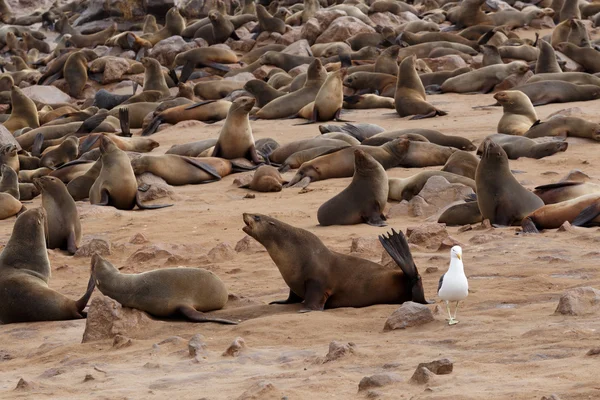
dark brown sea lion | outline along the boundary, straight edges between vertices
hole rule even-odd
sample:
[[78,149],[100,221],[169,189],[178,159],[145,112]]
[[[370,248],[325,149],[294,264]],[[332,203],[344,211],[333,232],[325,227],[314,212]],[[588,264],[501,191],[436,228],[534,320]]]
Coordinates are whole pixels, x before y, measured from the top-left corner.
[[252,129],[249,122],[249,113],[255,103],[255,99],[248,97],[241,97],[234,100],[229,109],[224,125],[220,132],[219,137],[213,151],[212,157],[219,157],[227,159],[247,158],[256,164],[261,163],[255,148],[254,138],[252,134]]
[[40,126],[37,108],[34,102],[21,91],[16,85],[11,88],[11,101],[12,111],[9,118],[3,123],[4,127],[12,133],[17,130],[25,127],[36,128]]
[[539,229],[555,229],[560,227],[566,220],[576,226],[597,226],[600,222],[600,194],[595,193],[585,195],[558,203],[554,204],[544,205],[525,217],[522,221],[523,232],[530,233],[539,233]]
[[561,182],[543,185],[535,187],[534,193],[543,200],[545,204],[554,204],[574,199],[581,196],[600,193],[600,185],[595,183],[589,182],[567,181],[561,181]]
[[536,62],[535,73],[537,75],[543,73],[563,73],[557,61],[556,55],[553,48],[551,44],[544,40],[539,40],[538,42],[539,54]]
[[0,167],[1,176],[0,181],[0,192],[9,194],[13,196],[16,200],[20,200],[20,196],[18,178],[17,174],[10,166],[6,164],[2,164]]
[[284,184],[289,183],[283,179],[277,169],[271,166],[263,165],[258,168],[254,174],[251,182],[245,185],[240,186],[240,188],[247,188],[254,191],[261,192],[278,192],[282,190]]
[[466,177],[474,180],[476,171],[479,161],[479,160],[476,156],[469,152],[460,150],[453,153],[447,161],[442,170],[448,172]]
[[40,160],[40,166],[44,167],[55,168],[60,166],[68,162],[76,159],[78,155],[79,139],[75,136],[69,136],[57,147],[45,153]]

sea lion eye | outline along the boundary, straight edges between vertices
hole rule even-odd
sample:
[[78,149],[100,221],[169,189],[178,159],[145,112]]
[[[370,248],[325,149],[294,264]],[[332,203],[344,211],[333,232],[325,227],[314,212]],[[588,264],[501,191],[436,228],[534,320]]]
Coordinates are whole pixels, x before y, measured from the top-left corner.
[[275,223],[271,221],[270,220],[269,224],[275,226]]
[[252,218],[254,218],[254,220],[258,222],[259,220],[260,222],[260,217],[257,215],[256,215]]

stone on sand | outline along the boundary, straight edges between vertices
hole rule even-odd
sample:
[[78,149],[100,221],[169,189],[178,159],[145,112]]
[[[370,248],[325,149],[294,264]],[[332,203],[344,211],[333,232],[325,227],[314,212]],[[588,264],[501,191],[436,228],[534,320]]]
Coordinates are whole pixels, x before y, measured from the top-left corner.
[[579,287],[567,291],[561,296],[555,314],[558,314],[576,316],[586,315],[598,313],[600,310],[600,290],[590,287]]
[[369,389],[381,387],[389,385],[395,382],[398,382],[402,380],[400,376],[396,374],[392,373],[381,373],[362,378],[358,386],[358,392],[362,392]]
[[428,224],[423,224],[417,227],[411,227],[407,228],[408,243],[424,247],[430,250],[438,250],[444,240],[449,237],[445,224],[433,223],[426,223]]
[[94,254],[97,253],[102,256],[106,256],[111,254],[111,245],[108,241],[101,239],[92,239],[91,241],[79,247],[74,255],[76,257],[90,257]]
[[123,335],[142,330],[148,327],[151,320],[146,313],[136,309],[126,308],[114,300],[108,297],[101,295],[93,299],[89,307],[82,343],[106,339],[113,338],[117,335]]
[[235,251],[228,243],[222,242],[224,243],[220,243],[208,252],[208,257],[211,262],[219,262],[231,260],[235,257]]
[[326,363],[337,360],[346,356],[354,354],[356,350],[356,345],[352,342],[344,344],[344,343],[337,341],[332,341],[329,345],[329,350],[322,363]]
[[222,356],[227,357],[237,357],[248,349],[246,345],[245,341],[242,337],[238,337],[236,338],[235,338],[231,345],[226,349]]
[[404,303],[390,315],[385,324],[384,331],[389,331],[399,329],[405,329],[411,327],[423,325],[434,321],[433,312],[425,305],[410,301]]

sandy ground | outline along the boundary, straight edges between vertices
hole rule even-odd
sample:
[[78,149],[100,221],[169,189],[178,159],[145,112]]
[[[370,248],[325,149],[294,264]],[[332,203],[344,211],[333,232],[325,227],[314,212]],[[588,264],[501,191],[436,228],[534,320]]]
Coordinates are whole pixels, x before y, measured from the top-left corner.
[[[384,322],[398,305],[381,305],[360,309],[338,309],[298,315],[294,307],[272,306],[270,314],[231,326],[173,321],[153,321],[141,332],[132,332],[133,345],[115,350],[110,340],[81,344],[86,320],[0,325],[0,398],[121,399],[234,399],[259,382],[269,381],[274,387],[255,398],[298,399],[365,397],[357,392],[360,379],[381,372],[395,373],[403,380],[376,390],[383,399],[537,399],[555,392],[563,399],[599,399],[598,359],[584,355],[589,349],[600,345],[599,317],[566,317],[553,315],[560,295],[568,288],[600,285],[598,266],[598,228],[577,228],[573,233],[550,231],[538,236],[516,236],[517,228],[457,232],[459,228],[448,228],[450,235],[463,244],[465,269],[470,281],[471,292],[459,313],[460,324],[448,327],[439,311],[434,322],[421,327],[383,333]],[[219,275],[241,304],[263,304],[286,297],[288,290],[270,256],[258,245],[225,260],[208,257],[208,252],[222,242],[234,247],[243,237],[241,212],[265,213],[317,234],[329,247],[348,254],[353,237],[374,238],[392,228],[403,229],[423,223],[423,218],[391,218],[387,229],[361,225],[345,227],[317,227],[317,207],[347,186],[351,178],[312,183],[310,192],[302,194],[295,188],[245,199],[248,192],[233,185],[235,174],[213,184],[174,188],[178,197],[173,208],[151,211],[123,211],[79,203],[85,243],[94,238],[106,239],[113,246],[109,260],[126,272],[140,272],[175,265],[207,268]],[[417,127],[438,129],[447,134],[462,135],[479,143],[486,135],[494,132],[502,111],[499,107],[473,111],[472,106],[494,103],[491,95],[442,95],[428,97],[432,104],[449,112],[448,116],[418,121],[401,120],[389,110],[353,111],[344,116],[354,121],[375,123],[389,129]],[[516,176],[527,187],[555,181],[574,168],[596,177],[599,160],[596,143],[570,138],[568,151],[541,160],[523,159],[509,162],[512,170],[524,171]],[[83,293],[89,276],[89,258],[74,258],[58,251],[49,251],[52,267],[51,287],[75,299]],[[282,143],[318,135],[317,125],[293,126],[298,120],[252,122],[255,138],[271,137]],[[448,250],[437,252],[414,251],[414,257],[422,275],[427,298],[435,298],[437,282],[449,263]],[[187,124],[188,128],[170,128],[153,136],[162,144],[155,152],[164,153],[171,145],[217,136],[222,124]],[[408,382],[418,363],[448,357],[454,362],[454,373],[436,377],[425,387]],[[543,119],[557,110],[579,106],[591,121],[600,121],[597,101],[537,107],[538,116]],[[180,257],[158,257],[143,263],[128,262],[128,258],[143,246],[158,246]],[[331,340],[355,343],[356,354],[323,364]],[[196,362],[188,355],[187,342],[196,333],[203,334],[209,354]],[[221,354],[237,336],[244,338],[249,350],[235,359]],[[15,219],[0,221],[0,245],[6,244]],[[389,176],[406,177],[418,171],[398,168],[387,171]],[[489,243],[473,245],[471,238],[484,234],[495,235]],[[150,243],[136,245],[128,243],[135,234],[142,233]],[[31,383],[30,390],[14,390],[20,377]],[[381,250],[361,255],[379,262]],[[437,272],[425,273],[426,267],[439,267]],[[95,379],[83,382],[88,373]],[[41,205],[38,198],[29,207]]]

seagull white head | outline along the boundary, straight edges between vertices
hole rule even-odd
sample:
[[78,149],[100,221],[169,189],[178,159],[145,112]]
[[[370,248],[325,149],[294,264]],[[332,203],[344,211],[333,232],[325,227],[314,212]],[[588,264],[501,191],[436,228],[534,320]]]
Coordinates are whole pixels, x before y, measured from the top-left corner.
[[451,259],[456,258],[459,260],[462,260],[462,248],[459,246],[453,246],[451,249]]

